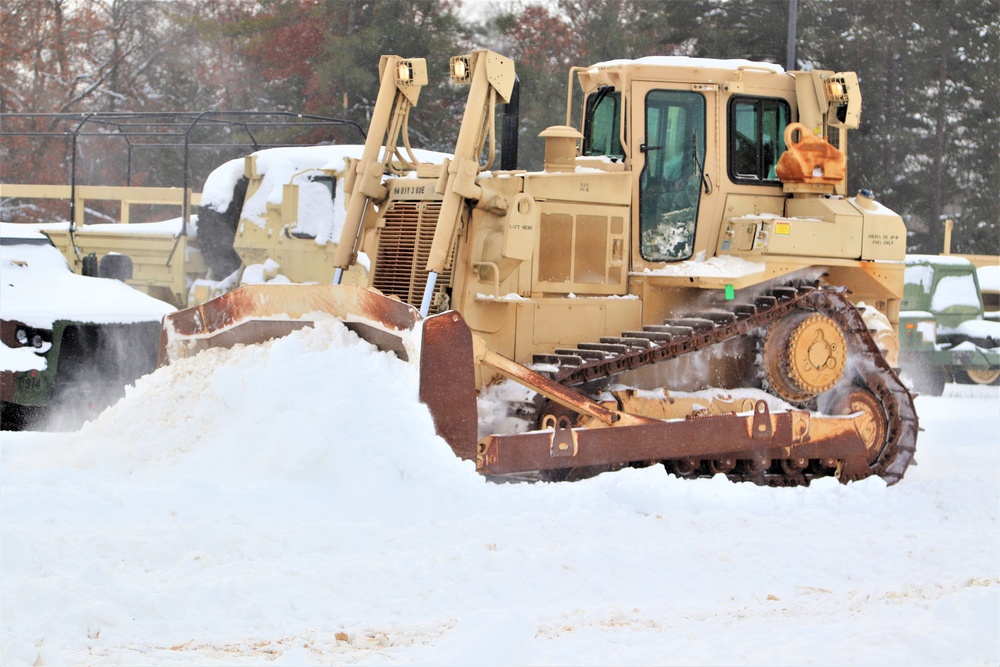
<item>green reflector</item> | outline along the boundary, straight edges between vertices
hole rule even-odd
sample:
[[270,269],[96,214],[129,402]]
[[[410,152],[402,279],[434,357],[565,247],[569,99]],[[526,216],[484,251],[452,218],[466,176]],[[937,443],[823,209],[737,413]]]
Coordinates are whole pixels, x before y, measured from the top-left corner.
[[733,284],[727,284],[725,287],[725,300],[733,300],[735,297],[735,292]]

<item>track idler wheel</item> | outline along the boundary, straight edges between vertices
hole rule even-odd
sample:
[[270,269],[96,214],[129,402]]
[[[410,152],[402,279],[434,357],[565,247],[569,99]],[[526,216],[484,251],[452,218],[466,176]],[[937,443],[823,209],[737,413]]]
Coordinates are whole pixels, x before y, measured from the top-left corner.
[[867,461],[870,465],[876,462],[885,447],[888,421],[883,407],[875,395],[864,389],[855,387],[841,395],[836,397],[831,404],[830,414],[837,415],[847,415],[857,413],[861,413],[859,429],[861,437],[868,451]]
[[813,398],[835,386],[845,373],[847,361],[847,345],[842,331],[833,319],[818,313],[801,313],[783,319],[772,326],[766,337],[764,348],[765,372],[773,390],[781,397],[791,402],[802,402]]

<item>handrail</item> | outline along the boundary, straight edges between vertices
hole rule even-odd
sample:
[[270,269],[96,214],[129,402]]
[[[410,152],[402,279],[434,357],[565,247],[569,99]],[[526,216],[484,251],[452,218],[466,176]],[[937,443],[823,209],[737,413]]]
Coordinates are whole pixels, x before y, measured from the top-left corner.
[[[20,184],[0,183],[0,198],[49,199],[70,200],[74,216],[70,221],[74,226],[84,225],[85,201],[92,200],[117,201],[121,203],[121,223],[130,223],[130,206],[134,204],[184,205],[185,201],[182,188],[138,186],[108,186]],[[201,193],[186,190],[188,194],[187,201],[189,205],[198,205],[201,200]]]

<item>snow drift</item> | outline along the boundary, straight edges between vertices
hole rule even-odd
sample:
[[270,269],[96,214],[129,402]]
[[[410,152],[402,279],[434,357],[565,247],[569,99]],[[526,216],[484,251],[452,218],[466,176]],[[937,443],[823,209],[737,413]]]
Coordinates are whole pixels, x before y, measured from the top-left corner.
[[917,399],[924,426],[915,466],[895,488],[875,478],[849,485],[823,479],[807,489],[770,489],[713,480],[688,482],[668,477],[660,466],[609,474],[575,484],[491,485],[435,436],[429,415],[416,398],[416,373],[404,363],[363,343],[336,321],[322,321],[317,327],[265,345],[206,353],[146,376],[118,403],[76,434],[5,433],[0,452],[2,643],[4,664],[670,664],[995,664],[1000,657],[996,631],[1000,601],[998,396]]

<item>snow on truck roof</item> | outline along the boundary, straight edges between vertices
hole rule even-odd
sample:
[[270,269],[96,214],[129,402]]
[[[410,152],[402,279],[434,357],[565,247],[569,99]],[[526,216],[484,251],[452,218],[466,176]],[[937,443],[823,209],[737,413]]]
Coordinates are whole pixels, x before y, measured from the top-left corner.
[[81,276],[72,272],[60,251],[38,229],[14,223],[0,223],[0,295],[0,318],[22,322],[30,327],[51,328],[56,320],[101,324],[159,321],[166,314],[175,310],[172,306],[145,294],[117,280]]
[[744,59],[723,59],[701,58],[681,56],[647,56],[635,59],[617,59],[598,63],[591,66],[592,70],[604,69],[637,65],[662,67],[715,69],[735,71],[741,69],[762,69],[777,73],[785,73],[784,67],[773,63],[752,61]]
[[924,264],[964,266],[973,264],[967,259],[959,256],[939,255],[907,254],[905,258],[905,263],[907,266]]
[[[285,147],[266,149],[255,152],[257,173],[276,186],[290,182],[295,174],[312,169],[342,172],[347,168],[347,159],[360,159],[365,148],[361,145],[320,145],[316,146]],[[222,212],[229,206],[236,184],[244,174],[245,159],[241,157],[224,163],[211,172],[205,182],[202,192],[201,205]],[[421,161],[440,164],[448,154],[414,148],[414,155]],[[280,197],[280,186],[274,196]]]
[[15,245],[25,242],[32,244],[49,244],[50,242],[46,236],[33,226],[24,224],[0,222],[0,243],[7,245]]

